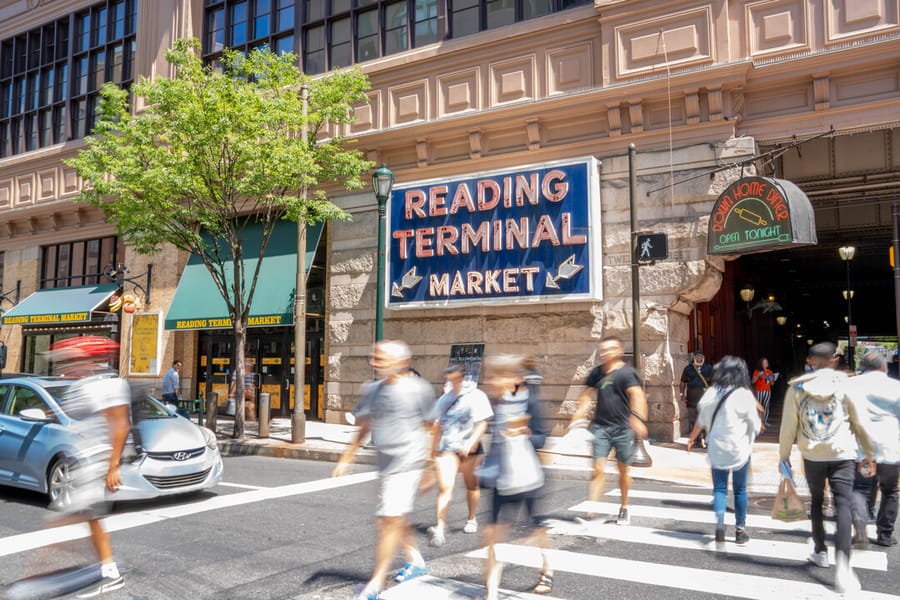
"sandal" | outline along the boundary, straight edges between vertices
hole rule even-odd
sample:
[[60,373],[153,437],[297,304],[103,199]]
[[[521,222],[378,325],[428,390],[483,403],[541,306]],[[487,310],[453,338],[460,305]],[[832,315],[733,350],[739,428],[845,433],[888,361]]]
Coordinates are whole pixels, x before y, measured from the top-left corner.
[[553,576],[552,572],[542,572],[538,581],[533,588],[532,593],[537,594],[548,594],[552,592],[553,586]]

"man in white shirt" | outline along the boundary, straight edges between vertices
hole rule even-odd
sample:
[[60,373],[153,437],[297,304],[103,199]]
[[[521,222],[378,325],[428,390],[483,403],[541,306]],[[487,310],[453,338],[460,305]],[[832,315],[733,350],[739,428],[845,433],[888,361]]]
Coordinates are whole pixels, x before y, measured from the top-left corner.
[[[881,546],[897,545],[897,539],[893,534],[898,511],[898,477],[900,473],[900,381],[887,376],[887,360],[878,352],[869,352],[859,361],[863,374],[851,379],[847,389],[847,397],[857,405],[857,410],[868,417],[867,432],[876,446],[875,457],[876,468],[873,474],[881,493],[881,500],[876,519],[877,536],[876,543]],[[868,516],[868,498],[859,492],[855,484],[854,489],[854,520],[861,521],[861,530],[865,531],[865,521]],[[875,489],[874,484],[868,490],[874,497]]]

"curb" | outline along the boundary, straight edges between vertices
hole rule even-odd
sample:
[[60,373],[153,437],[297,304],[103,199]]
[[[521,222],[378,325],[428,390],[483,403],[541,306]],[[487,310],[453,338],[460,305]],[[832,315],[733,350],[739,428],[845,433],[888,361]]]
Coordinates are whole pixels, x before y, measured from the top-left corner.
[[[218,440],[219,452],[224,456],[234,457],[247,456],[256,456],[291,459],[301,459],[336,463],[340,458],[343,452],[339,450],[335,450],[312,448],[287,443],[267,444],[257,444],[247,443],[230,440]],[[354,464],[376,465],[376,455],[371,450],[359,449],[354,458]]]

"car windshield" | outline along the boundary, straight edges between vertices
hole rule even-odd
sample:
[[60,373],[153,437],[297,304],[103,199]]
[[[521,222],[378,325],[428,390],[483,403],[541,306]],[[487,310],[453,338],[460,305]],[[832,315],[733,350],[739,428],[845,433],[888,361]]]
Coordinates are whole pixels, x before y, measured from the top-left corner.
[[138,421],[148,419],[175,418],[165,406],[153,397],[148,395],[144,395],[139,399],[135,399],[132,404],[133,420]]

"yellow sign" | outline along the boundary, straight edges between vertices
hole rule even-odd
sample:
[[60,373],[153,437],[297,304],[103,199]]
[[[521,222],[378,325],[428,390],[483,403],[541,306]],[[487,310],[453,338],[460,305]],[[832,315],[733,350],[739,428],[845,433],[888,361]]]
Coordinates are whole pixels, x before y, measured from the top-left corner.
[[[175,329],[201,329],[230,328],[233,321],[229,318],[210,318],[208,319],[188,319],[176,321],[176,325]],[[282,315],[264,315],[248,317],[248,326],[274,326],[281,325],[283,321]]]
[[45,324],[60,323],[81,322],[90,321],[90,312],[74,312],[72,313],[63,313],[36,315],[27,315],[8,317],[3,317],[3,324]]
[[148,313],[146,314],[135,314],[132,321],[131,334],[131,347],[130,374],[144,374],[159,375],[159,337],[160,317],[159,313]]

